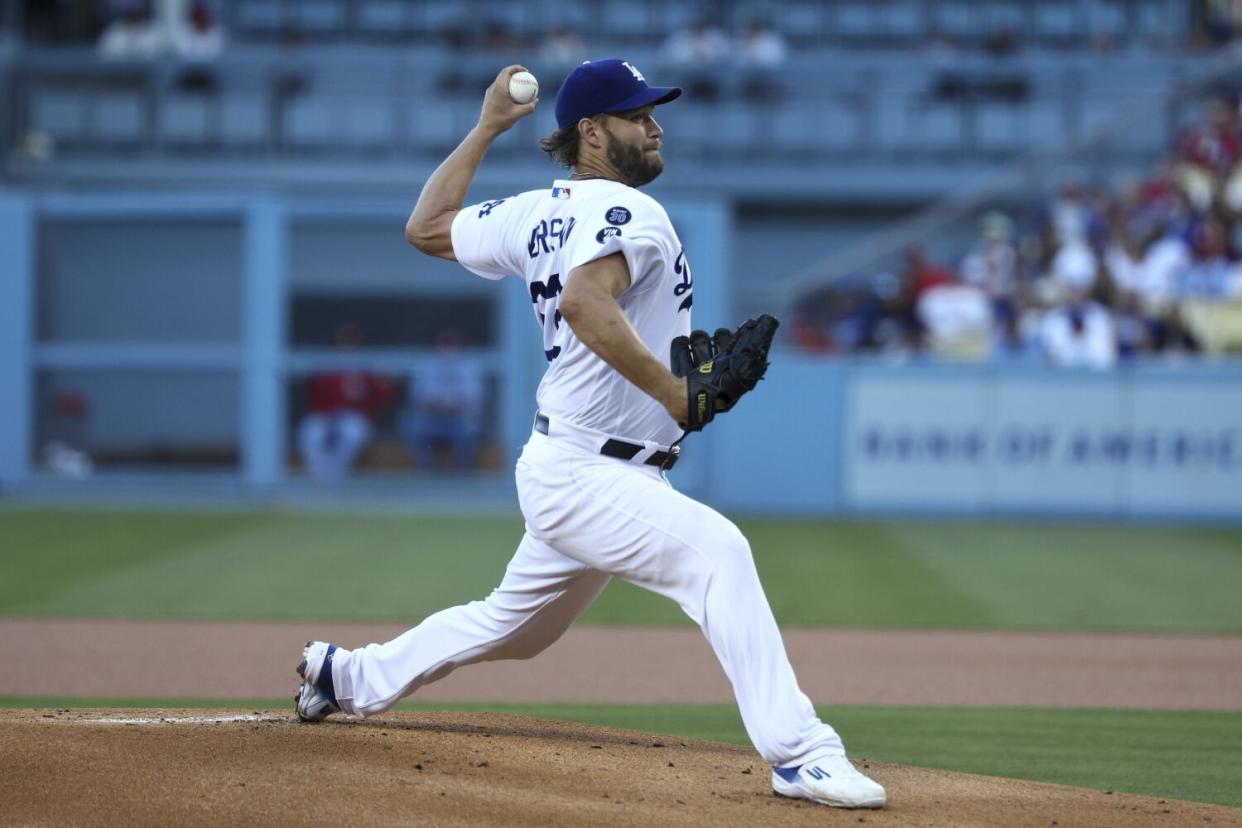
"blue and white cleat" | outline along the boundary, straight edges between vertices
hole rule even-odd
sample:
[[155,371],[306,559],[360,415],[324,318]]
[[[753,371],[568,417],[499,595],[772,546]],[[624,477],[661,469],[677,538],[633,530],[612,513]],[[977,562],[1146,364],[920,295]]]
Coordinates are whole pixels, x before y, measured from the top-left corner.
[[827,754],[811,760],[798,767],[773,769],[772,783],[775,794],[791,798],[804,799],[837,808],[882,808],[886,802],[886,794],[883,787],[857,770],[845,755]]
[[319,722],[334,713],[341,712],[337,703],[332,675],[332,662],[337,649],[336,645],[318,641],[311,641],[305,646],[301,663],[297,666],[297,671],[303,680],[296,698],[296,708],[299,718],[306,722]]

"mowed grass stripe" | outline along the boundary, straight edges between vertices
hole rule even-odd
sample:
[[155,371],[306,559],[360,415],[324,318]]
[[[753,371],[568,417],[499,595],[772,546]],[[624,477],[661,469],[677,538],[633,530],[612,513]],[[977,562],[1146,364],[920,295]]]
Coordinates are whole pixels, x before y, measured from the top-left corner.
[[[1005,708],[892,708],[818,706],[822,717],[840,730],[854,758],[951,770],[1242,807],[1242,712],[1074,710]],[[589,723],[667,735],[748,745],[737,709],[731,705],[670,705],[656,706],[561,704],[554,705],[432,704],[402,702],[397,709],[491,711]],[[212,708],[244,712],[287,711],[292,717],[292,702],[287,699],[222,700],[0,697],[0,708]]]
[[1077,629],[1124,628],[1157,628],[1172,631],[1236,630],[1239,603],[1236,587],[1242,580],[1242,532],[1232,529],[1186,527],[1031,524],[912,524],[893,525],[889,533],[929,568],[1005,627],[1038,627],[1047,625],[1050,617],[1059,619],[1058,625]]
[[[484,598],[499,581],[522,531],[521,519],[303,514],[275,511],[232,514],[0,508],[0,614],[79,617],[412,620],[454,604]],[[781,624],[802,626],[1242,632],[1242,602],[1236,600],[1236,585],[1242,582],[1242,529],[1071,524],[783,521],[743,520],[770,601]],[[583,618],[584,623],[663,625],[688,623],[675,603],[616,581]]]

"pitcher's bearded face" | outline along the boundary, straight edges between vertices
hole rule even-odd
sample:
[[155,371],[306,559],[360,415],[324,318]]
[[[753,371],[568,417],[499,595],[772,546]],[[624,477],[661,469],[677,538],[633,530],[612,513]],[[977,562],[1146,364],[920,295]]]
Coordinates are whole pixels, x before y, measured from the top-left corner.
[[630,186],[640,187],[650,182],[661,174],[664,164],[660,151],[662,130],[651,116],[651,107],[611,116],[600,126],[609,138],[606,155],[608,161]]

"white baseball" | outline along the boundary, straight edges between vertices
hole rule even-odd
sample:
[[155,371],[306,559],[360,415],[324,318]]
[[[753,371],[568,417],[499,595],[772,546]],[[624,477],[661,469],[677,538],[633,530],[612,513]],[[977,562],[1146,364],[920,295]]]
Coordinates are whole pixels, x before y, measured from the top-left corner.
[[520,71],[511,76],[509,83],[509,94],[516,103],[523,104],[528,103],[538,95],[538,82],[534,75],[525,71]]

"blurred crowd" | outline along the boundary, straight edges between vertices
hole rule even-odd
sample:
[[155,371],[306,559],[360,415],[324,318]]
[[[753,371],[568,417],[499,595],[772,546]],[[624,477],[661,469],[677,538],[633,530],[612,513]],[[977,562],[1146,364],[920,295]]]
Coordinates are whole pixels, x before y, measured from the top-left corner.
[[100,57],[111,60],[147,60],[171,56],[187,61],[205,62],[219,58],[227,44],[227,33],[218,19],[216,4],[207,0],[28,0],[23,14],[27,40],[35,43],[74,44],[94,43]]
[[[409,372],[405,378],[390,376],[350,364],[364,343],[360,326],[349,322],[336,331],[336,349],[347,361],[340,369],[316,372],[307,378],[304,408],[296,425],[297,457],[313,479],[333,481],[348,477],[355,467],[367,460],[371,466],[413,467],[421,471],[471,470],[477,467],[485,435],[486,383],[480,367],[465,356],[461,334],[448,327],[438,332],[433,343],[434,358]],[[393,457],[385,457],[385,447],[395,441],[401,446]]]
[[936,262],[918,248],[907,249],[899,273],[873,274],[816,288],[799,300],[793,338],[803,350],[822,353],[877,352],[904,356],[983,360],[1013,360],[1101,368],[1142,355],[1242,352],[1242,138],[1237,95],[1213,98],[1203,119],[1182,132],[1169,157],[1149,178],[1113,188],[1079,182],[1066,183],[1034,213],[1018,220],[998,210],[989,210],[978,220],[976,241],[955,261]]
[[[608,0],[569,10],[549,35],[548,15],[512,15],[494,2],[458,0],[449,13],[441,4],[423,16],[378,1],[390,26],[358,25],[373,16],[360,0],[317,0],[313,3],[285,2],[258,15],[259,26],[247,26],[246,0],[18,0],[25,37],[31,43],[81,44],[96,42],[137,57],[180,53],[182,37],[207,38],[198,46],[222,47],[220,18],[239,24],[238,39],[270,40],[271,14],[276,14],[279,38],[326,37],[332,40],[433,42],[479,53],[520,50],[553,59],[578,60],[584,37],[597,40],[635,38],[661,45],[652,37],[667,37],[663,47],[680,58],[712,60],[719,57],[768,62],[783,55],[789,38],[797,47],[913,45],[910,37],[931,48],[958,50],[980,48],[996,56],[1015,53],[1034,40],[1058,48],[1083,46],[1105,52],[1126,46],[1117,37],[1160,48],[1214,48],[1237,38],[1242,29],[1242,5],[1236,0],[1191,0],[1178,12],[1175,0],[1168,3],[1182,23],[1171,33],[1138,21],[1154,9],[1135,0],[1060,5],[1061,26],[1042,32],[1029,31],[1030,5],[1019,1],[937,6],[937,0],[926,3],[917,12],[926,18],[927,31],[920,35],[906,22],[892,29],[884,23],[890,16],[883,7],[869,12],[847,3],[821,16],[801,14],[806,6],[795,0],[776,0],[757,6],[738,0],[684,0],[671,4],[683,13],[671,15],[658,0]],[[669,35],[666,20],[690,13],[699,21]],[[331,20],[334,25],[306,25],[300,6],[307,6],[309,17]],[[1121,28],[1102,24],[1101,18],[1122,16]],[[961,17],[964,11],[972,20],[963,28]],[[615,26],[617,19],[628,19],[626,27]]]

